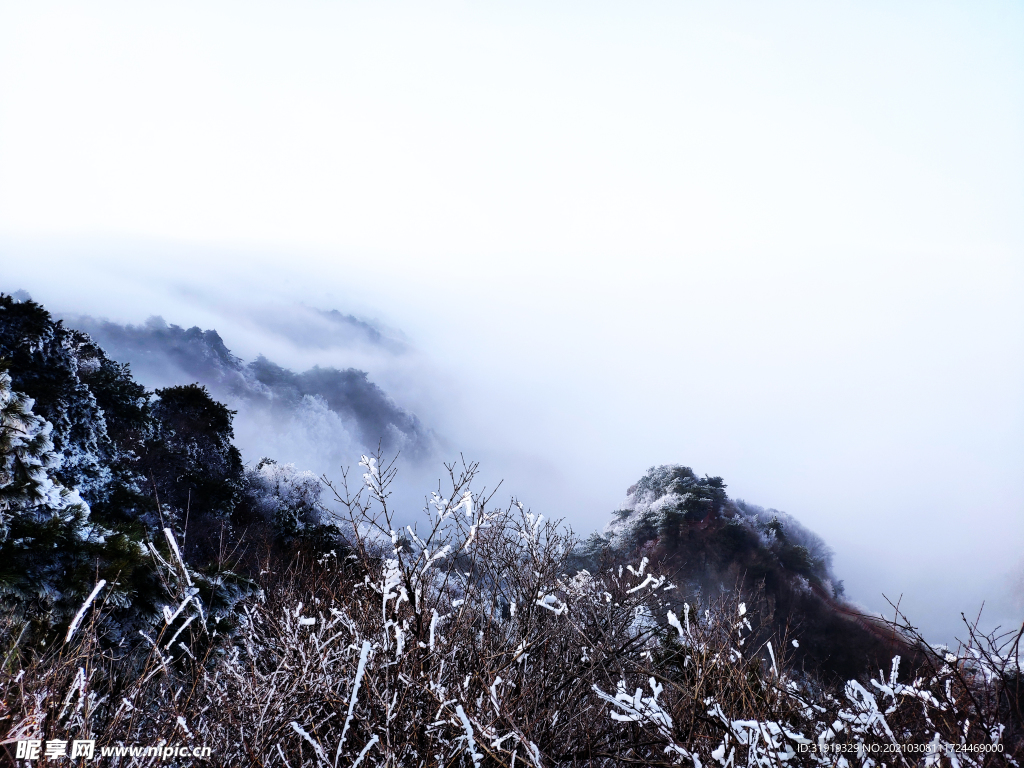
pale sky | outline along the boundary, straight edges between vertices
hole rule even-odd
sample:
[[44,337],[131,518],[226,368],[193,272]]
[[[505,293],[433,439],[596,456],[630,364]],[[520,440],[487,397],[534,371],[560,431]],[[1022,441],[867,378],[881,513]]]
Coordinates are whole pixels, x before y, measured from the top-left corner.
[[158,312],[172,322],[218,328],[239,355],[265,351],[230,318],[245,302],[307,304],[362,314],[403,330],[419,352],[416,368],[370,371],[399,399],[536,509],[568,520],[583,533],[601,527],[635,480],[652,464],[681,463],[725,479],[733,496],[788,511],[829,541],[850,597],[878,611],[895,595],[935,634],[951,634],[960,611],[975,612],[984,599],[1008,621],[1024,615],[1024,165],[1024,7],[1018,3],[606,2],[435,3],[205,2],[0,3],[0,290],[25,288],[55,311],[86,311],[135,322]]

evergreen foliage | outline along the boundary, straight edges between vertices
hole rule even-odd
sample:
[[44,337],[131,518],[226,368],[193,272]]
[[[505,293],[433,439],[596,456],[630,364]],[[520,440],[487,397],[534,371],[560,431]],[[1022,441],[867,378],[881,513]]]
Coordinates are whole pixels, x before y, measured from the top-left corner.
[[0,594],[8,614],[43,629],[68,621],[95,580],[104,577],[111,585],[112,606],[126,607],[132,598],[132,576],[142,563],[141,547],[126,536],[110,530],[90,519],[89,508],[76,491],[64,487],[55,472],[61,460],[51,440],[52,424],[33,412],[33,400],[11,388],[11,376],[0,370]]
[[[112,641],[157,618],[161,591],[153,557],[171,558],[163,528],[169,528],[179,541],[195,582],[209,604],[233,600],[246,590],[246,569],[256,569],[255,548],[293,546],[307,536],[321,547],[336,543],[337,529],[319,524],[319,496],[306,493],[307,505],[297,509],[292,494],[273,494],[265,484],[247,478],[238,449],[233,444],[233,413],[198,384],[164,388],[152,393],[133,380],[129,366],[112,361],[85,333],[65,327],[36,302],[0,294],[0,361],[6,367],[0,387],[3,405],[3,466],[0,487],[0,606],[8,616],[32,618],[39,639],[65,625],[93,583],[106,579],[106,628]],[[302,525],[286,524],[293,517]]]
[[232,412],[211,398],[205,387],[194,384],[157,390],[152,406],[153,430],[140,466],[157,489],[165,519],[182,531],[187,559],[199,566],[206,565],[214,559],[224,536],[234,545],[237,537],[232,519],[237,510],[244,482],[242,458],[233,443]]

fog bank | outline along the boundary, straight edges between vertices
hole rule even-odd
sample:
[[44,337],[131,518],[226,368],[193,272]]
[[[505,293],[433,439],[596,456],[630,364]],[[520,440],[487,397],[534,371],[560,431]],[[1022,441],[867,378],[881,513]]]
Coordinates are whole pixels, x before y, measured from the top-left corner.
[[[677,462],[725,479],[730,496],[788,512],[829,543],[849,596],[880,612],[889,594],[936,637],[954,636],[961,611],[1019,623],[1024,527],[1024,11],[1020,5],[721,3],[440,5],[207,1],[144,5],[102,0],[84,5],[56,1],[0,6],[0,281],[4,290],[23,288],[54,311],[143,326],[152,315],[185,329],[213,330],[245,365],[262,356],[299,377],[315,367],[362,371],[395,405],[380,410],[403,434],[434,435],[440,456],[480,459],[488,482],[583,531],[600,529],[647,467]],[[281,374],[297,401],[311,400],[286,431],[247,417],[238,426],[252,446],[272,433],[281,453],[321,444],[306,460],[329,465],[363,440],[364,427],[340,405],[321,411],[310,381]]]

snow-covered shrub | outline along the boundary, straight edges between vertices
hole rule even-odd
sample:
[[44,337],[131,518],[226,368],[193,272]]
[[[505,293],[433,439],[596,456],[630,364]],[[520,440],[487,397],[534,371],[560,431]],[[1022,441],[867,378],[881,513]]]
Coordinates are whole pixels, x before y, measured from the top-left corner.
[[920,648],[926,660],[910,670],[897,658],[885,672],[835,686],[795,672],[788,661],[800,639],[759,626],[756,610],[736,596],[698,604],[680,598],[675,584],[648,558],[595,572],[569,569],[575,542],[570,532],[513,502],[497,509],[471,487],[475,466],[451,467],[447,486],[434,492],[419,524],[399,527],[388,500],[395,469],[363,456],[363,481],[349,489],[346,475],[334,492],[347,517],[349,551],[289,562],[267,561],[260,591],[237,602],[232,632],[201,603],[182,560],[153,553],[165,580],[168,602],[161,626],[138,645],[136,661],[121,672],[90,643],[88,617],[72,640],[32,667],[7,671],[2,679],[7,737],[66,738],[68,732],[93,734],[101,744],[201,743],[214,747],[213,758],[194,764],[286,766],[620,766],[627,765],[758,766],[1003,765],[1021,759],[1020,712],[1012,710],[1004,681],[1019,679],[1018,644],[998,647],[978,636],[959,652]]

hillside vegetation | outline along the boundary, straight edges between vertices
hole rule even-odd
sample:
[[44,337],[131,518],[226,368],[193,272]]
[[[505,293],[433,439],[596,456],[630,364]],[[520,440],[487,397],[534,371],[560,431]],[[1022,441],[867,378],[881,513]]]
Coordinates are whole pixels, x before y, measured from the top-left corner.
[[[475,464],[452,464],[416,518],[388,506],[397,468],[379,454],[360,457],[360,471],[332,482],[266,458],[247,468],[232,441],[232,413],[196,384],[148,392],[85,335],[53,321],[41,306],[0,295],[0,750],[0,760],[14,761],[17,741],[95,739],[99,749],[136,745],[209,745],[209,758],[172,757],[168,765],[373,766],[810,765],[1018,765],[1024,754],[1019,633],[984,637],[968,625],[962,648],[931,647],[898,613],[889,627],[846,606],[825,543],[783,513],[728,499],[724,482],[675,465],[652,468],[633,488],[605,531],[584,541],[513,499],[502,505],[474,486]],[[153,757],[127,754],[103,759],[118,765],[150,764]]]

